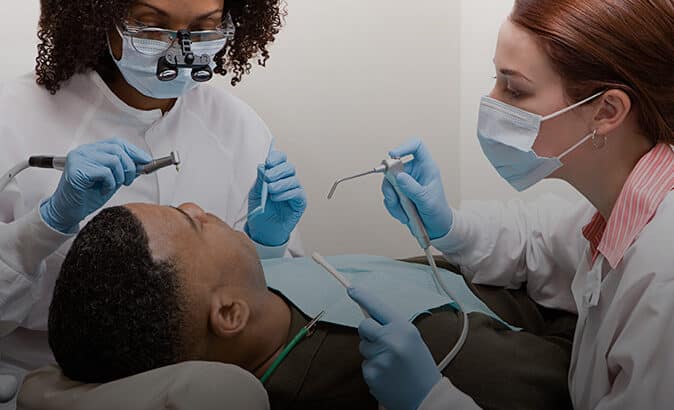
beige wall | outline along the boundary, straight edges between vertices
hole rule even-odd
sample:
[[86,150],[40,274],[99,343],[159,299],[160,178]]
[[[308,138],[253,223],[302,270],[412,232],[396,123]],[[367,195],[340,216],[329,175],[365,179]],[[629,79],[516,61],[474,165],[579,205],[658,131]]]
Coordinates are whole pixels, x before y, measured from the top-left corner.
[[326,196],[334,180],[378,165],[388,151],[411,136],[422,136],[439,156],[443,157],[442,165],[447,191],[453,195],[459,195],[458,116],[459,67],[459,3],[443,0],[425,0],[411,8],[408,0],[290,0],[286,27],[279,37],[267,69],[256,71],[253,76],[234,91],[252,105],[267,122],[279,140],[279,147],[286,150],[297,166],[309,196],[309,208],[300,228],[308,251],[317,250],[326,254],[345,253],[366,253],[395,256],[421,254],[416,243],[399,223],[388,216],[383,206],[380,192],[381,176],[372,176],[341,185],[333,200],[327,201]]
[[0,37],[2,41],[2,47],[0,51],[0,58],[2,62],[0,66],[0,82],[25,73],[33,69],[35,65],[37,38],[37,27],[39,15],[39,0],[25,0],[17,2],[12,2],[5,0],[0,7],[5,20],[0,27]]

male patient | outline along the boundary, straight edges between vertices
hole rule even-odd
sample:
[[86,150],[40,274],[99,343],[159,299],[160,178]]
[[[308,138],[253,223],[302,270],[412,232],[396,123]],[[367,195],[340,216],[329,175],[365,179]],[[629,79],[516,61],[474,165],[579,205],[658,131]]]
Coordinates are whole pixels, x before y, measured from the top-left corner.
[[[142,204],[105,209],[80,232],[65,260],[56,286],[49,316],[49,343],[65,375],[81,382],[107,382],[182,361],[201,360],[236,364],[258,376],[262,375],[289,341],[309,320],[285,297],[267,288],[263,270],[255,249],[244,234],[234,231],[222,221],[191,203],[176,208]],[[566,385],[570,345],[524,332],[513,332],[497,321],[482,314],[471,314],[469,337],[463,350],[444,372],[458,388],[470,395],[485,409],[571,408]],[[321,323],[314,335],[300,343],[282,363],[266,385],[273,409],[378,409],[362,377],[357,329]],[[454,310],[446,306],[419,317],[414,321],[438,363],[456,342],[461,329],[461,319]]]

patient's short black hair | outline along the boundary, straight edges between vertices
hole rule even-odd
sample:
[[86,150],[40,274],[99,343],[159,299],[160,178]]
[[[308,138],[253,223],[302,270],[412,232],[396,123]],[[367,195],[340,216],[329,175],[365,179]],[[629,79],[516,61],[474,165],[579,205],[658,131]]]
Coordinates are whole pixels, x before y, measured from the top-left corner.
[[57,361],[66,376],[74,380],[91,383],[103,383],[179,362],[185,360],[182,335],[185,313],[180,283],[175,264],[170,261],[157,261],[152,257],[147,235],[139,219],[126,207],[112,207],[104,210],[87,224],[78,235],[64,261],[56,284],[48,319],[49,343]]

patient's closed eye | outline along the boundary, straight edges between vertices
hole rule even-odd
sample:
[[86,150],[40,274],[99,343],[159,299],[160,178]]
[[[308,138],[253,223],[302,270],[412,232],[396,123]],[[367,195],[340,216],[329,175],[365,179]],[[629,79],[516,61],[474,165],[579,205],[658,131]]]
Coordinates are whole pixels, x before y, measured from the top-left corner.
[[186,217],[188,221],[192,227],[195,231],[200,231],[201,229],[197,225],[197,224],[193,218],[186,212],[182,209],[177,207],[170,206],[179,212]]

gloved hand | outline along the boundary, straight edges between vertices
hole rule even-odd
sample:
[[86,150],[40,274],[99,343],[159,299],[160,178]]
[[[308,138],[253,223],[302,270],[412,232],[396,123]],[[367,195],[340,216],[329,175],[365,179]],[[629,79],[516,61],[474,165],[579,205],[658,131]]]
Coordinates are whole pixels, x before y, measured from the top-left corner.
[[[414,203],[431,240],[443,237],[450,231],[453,221],[453,213],[447,202],[439,170],[432,158],[430,153],[420,139],[412,139],[389,153],[392,157],[401,157],[411,154],[415,156],[415,160],[405,165],[405,172],[401,172],[397,177],[397,182],[401,191]],[[402,223],[409,226],[409,220],[400,204],[398,196],[390,182],[384,179],[382,186],[385,206],[391,215]]]
[[266,246],[280,246],[288,242],[290,235],[300,220],[307,206],[306,194],[297,177],[295,168],[292,164],[288,163],[286,154],[280,151],[272,150],[264,165],[258,166],[258,179],[249,194],[249,212],[251,212],[261,204],[263,182],[268,182],[268,200],[264,211],[247,221],[245,231],[253,241]]
[[365,359],[362,366],[364,378],[373,396],[388,410],[413,410],[417,409],[442,377],[430,352],[416,327],[405,318],[400,316],[374,294],[363,288],[349,288],[348,295],[370,314],[372,318],[364,320],[359,327],[359,334],[361,338],[360,351]]
[[80,146],[68,153],[65,167],[56,191],[48,200],[42,203],[40,210],[43,220],[54,229],[63,233],[71,233],[77,228],[78,224],[90,214],[103,206],[117,191],[122,185],[131,186],[137,175],[137,166],[149,163],[152,159],[149,155],[137,147],[120,139],[112,139]]

